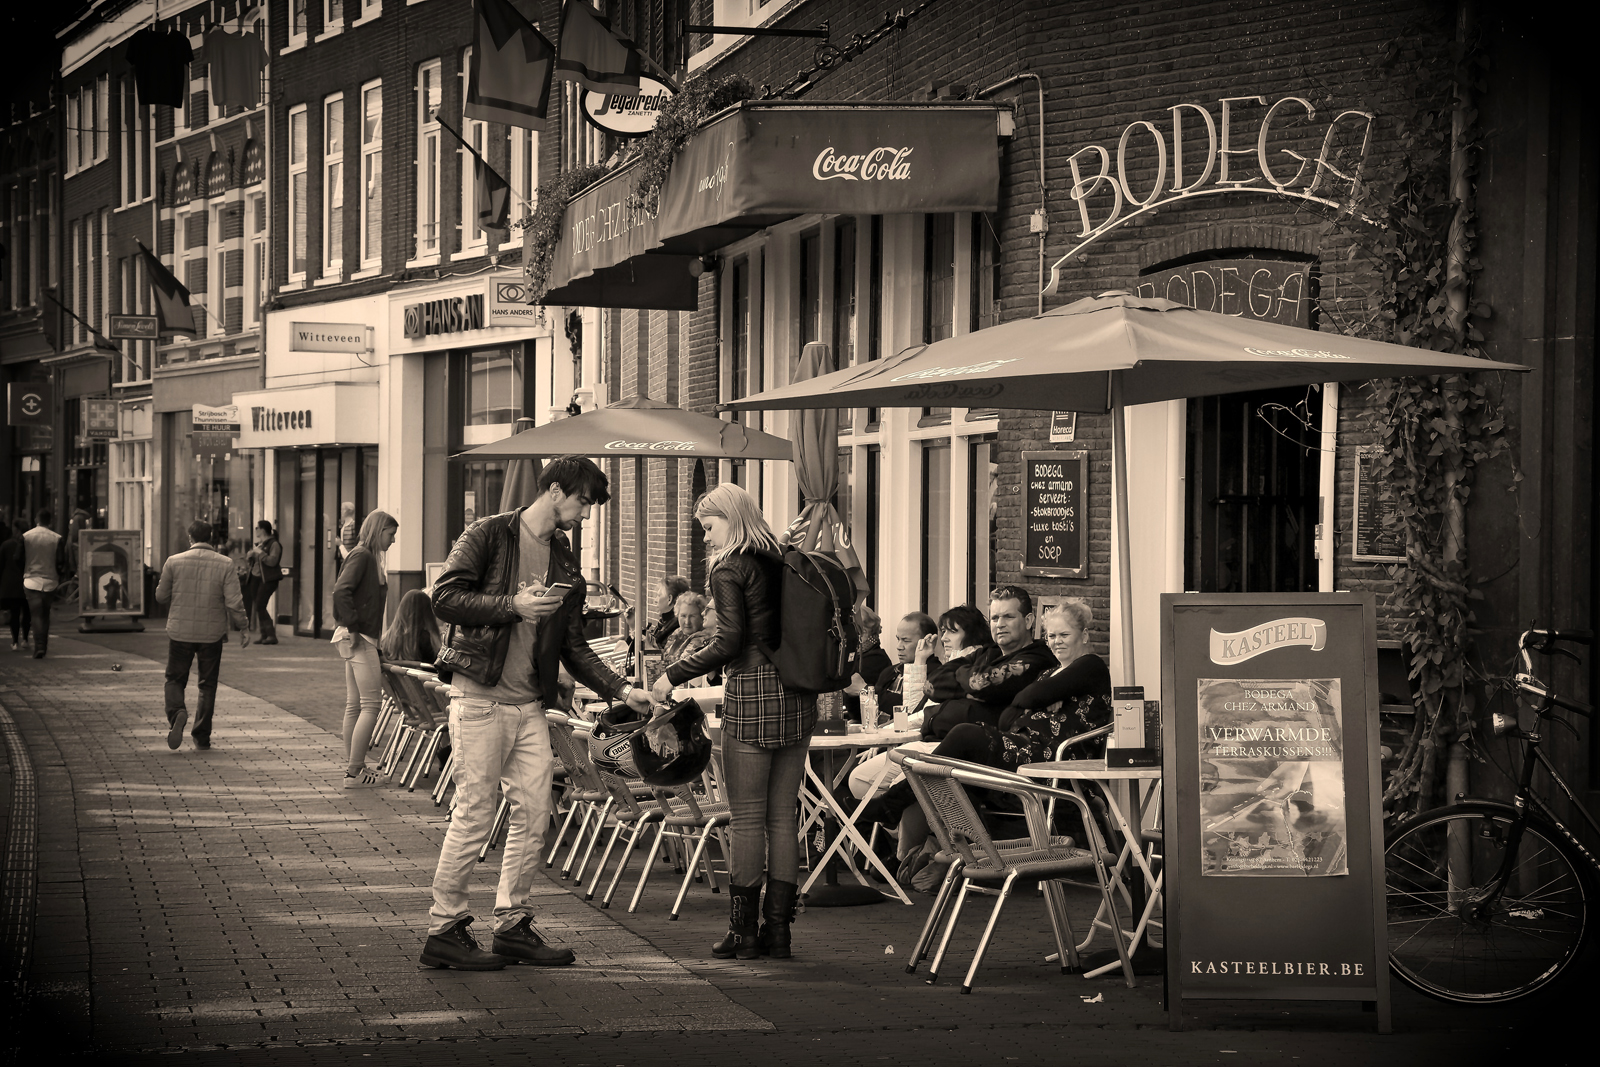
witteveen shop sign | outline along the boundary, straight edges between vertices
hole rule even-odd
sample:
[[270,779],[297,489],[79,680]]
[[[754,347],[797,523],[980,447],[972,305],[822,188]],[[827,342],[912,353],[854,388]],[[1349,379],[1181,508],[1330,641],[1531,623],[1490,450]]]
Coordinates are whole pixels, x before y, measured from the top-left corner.
[[1168,898],[1166,940],[1170,1009],[1176,1024],[1185,999],[1355,1000],[1376,1003],[1380,1031],[1389,1032],[1386,910],[1380,796],[1375,605],[1369,594],[1167,594],[1162,597],[1162,675],[1164,834]]

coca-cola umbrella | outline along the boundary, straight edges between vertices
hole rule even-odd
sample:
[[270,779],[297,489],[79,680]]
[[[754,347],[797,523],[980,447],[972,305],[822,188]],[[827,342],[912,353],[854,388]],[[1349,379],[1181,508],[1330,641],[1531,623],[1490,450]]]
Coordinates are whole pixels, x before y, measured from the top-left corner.
[[[838,489],[838,412],[833,408],[804,410],[792,425],[796,465],[796,476],[804,504],[785,537],[802,550],[832,553],[851,577],[856,587],[858,604],[869,590],[865,574],[838,513],[831,501]],[[821,342],[809,342],[804,347],[794,373],[796,381],[812,379],[830,370],[829,347]]]
[[909,348],[893,357],[768,390],[725,404],[730,410],[949,405],[1112,413],[1114,447],[1113,492],[1118,528],[1125,533],[1118,540],[1124,685],[1134,679],[1124,406],[1277,387],[1459,372],[1526,371],[1527,367],[1194,309],[1163,298],[1139,298],[1116,290],[981,331]]
[[[645,396],[632,396],[602,408],[546,424],[460,453],[456,458],[466,460],[511,460],[572,454],[592,456],[634,456],[636,485],[639,489],[636,509],[634,545],[641,551],[636,574],[634,621],[634,648],[641,651],[646,598],[643,546],[647,545],[644,495],[646,458],[769,460],[793,460],[793,444],[788,440],[709,415],[690,412]],[[642,655],[634,656],[642,685]]]

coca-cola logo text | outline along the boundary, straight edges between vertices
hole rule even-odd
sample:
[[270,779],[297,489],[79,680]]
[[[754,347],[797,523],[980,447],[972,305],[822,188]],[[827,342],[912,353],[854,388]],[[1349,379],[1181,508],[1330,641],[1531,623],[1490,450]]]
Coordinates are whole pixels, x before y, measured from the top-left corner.
[[848,180],[908,180],[910,176],[910,164],[907,157],[915,150],[910,147],[878,147],[864,154],[838,154],[832,146],[828,146],[815,158],[813,166],[813,176],[818,180],[841,178]]
[[692,451],[696,448],[694,441],[640,441],[612,440],[605,445],[605,449],[612,450],[637,449],[655,451],[675,451],[679,452]]

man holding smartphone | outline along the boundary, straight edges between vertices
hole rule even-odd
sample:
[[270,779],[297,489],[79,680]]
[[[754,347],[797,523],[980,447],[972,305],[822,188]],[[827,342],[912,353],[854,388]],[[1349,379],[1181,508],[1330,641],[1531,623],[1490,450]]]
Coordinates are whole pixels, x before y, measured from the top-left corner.
[[[528,507],[478,520],[457,539],[431,595],[436,616],[449,627],[436,661],[460,692],[449,713],[457,797],[435,874],[428,940],[420,959],[425,966],[494,971],[514,962],[554,966],[574,962],[572,950],[548,945],[532,925],[531,891],[550,818],[553,760],[545,709],[559,705],[558,677],[561,664],[593,691],[649,714],[649,697],[605,666],[585,641],[582,611],[587,587],[565,535],[589,516],[591,507],[609,500],[607,476],[588,458],[566,455],[544,466],[537,483],[539,494]],[[482,950],[468,930],[468,883],[497,807],[497,785],[510,803],[510,823],[494,910],[493,952]]]

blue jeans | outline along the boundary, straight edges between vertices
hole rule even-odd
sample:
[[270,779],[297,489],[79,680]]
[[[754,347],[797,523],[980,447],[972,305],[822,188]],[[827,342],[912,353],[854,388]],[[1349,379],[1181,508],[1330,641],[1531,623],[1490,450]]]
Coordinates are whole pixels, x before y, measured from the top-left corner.
[[723,786],[731,808],[732,853],[729,874],[731,884],[738,886],[759,886],[764,871],[772,881],[797,882],[799,866],[798,797],[805,770],[810,738],[797,744],[778,748],[764,748],[736,740],[722,733]]
[[338,645],[340,653],[344,658],[347,695],[342,734],[346,753],[346,773],[353,776],[362,772],[380,711],[383,697],[382,678],[383,671],[377,646],[370,638],[354,634],[351,643]]
[[25,598],[30,610],[34,641],[35,655],[43,655],[47,650],[50,631],[50,619],[52,604],[55,596],[54,592],[44,592],[31,589],[26,589]]
[[198,698],[191,734],[196,740],[209,741],[212,730],[212,724],[222,651],[226,637],[210,643],[185,642],[169,638],[169,655],[165,675],[165,707],[169,726],[185,707],[185,693],[191,664],[199,657]]

